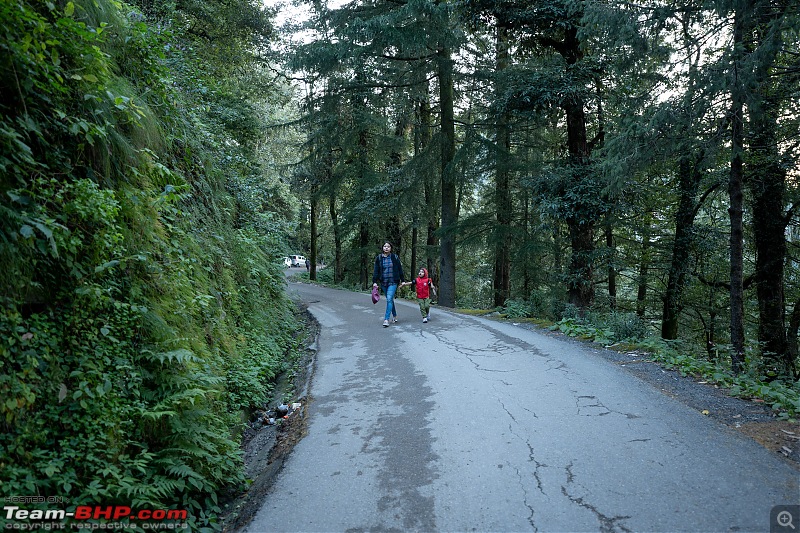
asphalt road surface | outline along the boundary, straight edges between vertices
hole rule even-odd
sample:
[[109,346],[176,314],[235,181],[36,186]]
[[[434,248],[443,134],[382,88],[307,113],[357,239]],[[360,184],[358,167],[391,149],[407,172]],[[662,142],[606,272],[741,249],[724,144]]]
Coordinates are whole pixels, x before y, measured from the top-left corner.
[[434,307],[431,321],[424,325],[415,302],[398,301],[399,323],[386,329],[381,326],[386,301],[373,305],[368,294],[339,291],[291,282],[288,289],[298,294],[321,325],[316,370],[310,388],[308,434],[295,447],[247,532],[487,531],[510,532],[770,531],[770,511],[776,505],[799,504],[798,471],[754,442],[670,398],[601,357],[576,344],[508,324],[452,313]]

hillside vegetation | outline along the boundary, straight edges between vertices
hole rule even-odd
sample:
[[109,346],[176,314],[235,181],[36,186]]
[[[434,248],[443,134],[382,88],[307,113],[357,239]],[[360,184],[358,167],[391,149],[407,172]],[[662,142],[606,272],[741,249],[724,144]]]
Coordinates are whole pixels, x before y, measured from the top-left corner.
[[251,2],[155,3],[143,0],[137,7],[111,0],[62,1],[10,0],[0,3],[0,91],[0,299],[0,482],[6,495],[63,496],[71,505],[94,504],[187,509],[192,530],[215,528],[221,494],[244,483],[238,436],[243,412],[266,401],[272,379],[284,369],[294,347],[296,326],[292,305],[283,294],[284,277],[279,259],[284,253],[296,202],[268,165],[264,118],[279,112],[286,98],[266,74],[266,63],[251,52],[272,36],[268,14]]

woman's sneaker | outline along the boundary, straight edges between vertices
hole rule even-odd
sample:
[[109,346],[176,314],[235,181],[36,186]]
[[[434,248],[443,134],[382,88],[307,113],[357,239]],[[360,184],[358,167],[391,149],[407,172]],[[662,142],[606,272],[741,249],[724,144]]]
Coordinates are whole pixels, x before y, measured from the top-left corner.
[[387,327],[389,326],[389,322],[388,320],[384,320],[383,323],[383,327]]

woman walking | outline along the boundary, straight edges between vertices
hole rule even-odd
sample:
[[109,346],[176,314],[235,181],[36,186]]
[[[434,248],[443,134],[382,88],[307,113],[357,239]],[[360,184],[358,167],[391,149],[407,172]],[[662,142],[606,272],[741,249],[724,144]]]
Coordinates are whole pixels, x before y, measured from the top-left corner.
[[395,294],[399,284],[405,281],[401,262],[398,256],[392,252],[393,248],[391,243],[385,242],[382,248],[382,253],[377,256],[374,263],[373,282],[373,287],[378,287],[379,280],[386,297],[386,309],[383,323],[383,327],[388,327],[390,322],[397,323],[397,315],[394,300]]

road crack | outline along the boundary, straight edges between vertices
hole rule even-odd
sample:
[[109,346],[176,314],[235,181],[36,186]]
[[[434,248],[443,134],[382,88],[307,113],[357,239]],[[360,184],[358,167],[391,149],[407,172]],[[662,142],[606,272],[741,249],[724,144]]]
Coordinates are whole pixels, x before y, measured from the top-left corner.
[[[521,437],[514,429],[513,425],[509,423],[509,432],[520,441],[525,443],[528,450],[528,461],[534,465],[534,469],[532,475],[536,483],[537,490],[544,496],[546,496],[539,470],[548,465],[538,462],[535,456],[535,451],[529,440]],[[527,473],[517,467],[515,469],[523,495],[523,503],[529,511],[528,521],[534,531],[538,531],[535,521],[536,512],[533,506],[529,501],[529,496],[528,483],[526,483]],[[501,407],[515,424],[519,425],[516,419],[503,402],[499,402]],[[512,466],[510,462],[507,466]],[[532,414],[536,417],[535,413]]]
[[572,495],[566,487],[575,484],[575,475],[572,469],[574,465],[571,461],[565,468],[567,479],[567,486],[563,485],[561,487],[562,494],[572,502],[592,512],[599,522],[599,531],[602,533],[616,533],[620,532],[629,533],[633,531],[620,522],[632,518],[629,516],[609,516],[603,513],[594,505],[586,501],[585,498]]

